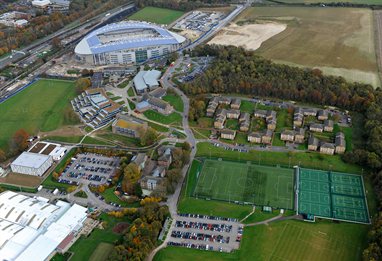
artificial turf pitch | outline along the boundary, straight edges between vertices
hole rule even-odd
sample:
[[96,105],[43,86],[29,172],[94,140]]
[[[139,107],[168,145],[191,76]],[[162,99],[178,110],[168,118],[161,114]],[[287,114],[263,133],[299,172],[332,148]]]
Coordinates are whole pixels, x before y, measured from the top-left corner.
[[330,172],[306,169],[299,169],[298,174],[298,213],[305,214],[326,218],[330,218],[355,222],[370,223],[369,218],[363,184],[362,176],[344,173]]
[[205,160],[203,165],[198,175],[198,179],[196,187],[193,194],[195,197],[212,199],[240,203],[244,202],[262,206],[270,206],[276,208],[294,209],[294,170],[284,168],[255,165],[250,163],[243,163],[215,160]]

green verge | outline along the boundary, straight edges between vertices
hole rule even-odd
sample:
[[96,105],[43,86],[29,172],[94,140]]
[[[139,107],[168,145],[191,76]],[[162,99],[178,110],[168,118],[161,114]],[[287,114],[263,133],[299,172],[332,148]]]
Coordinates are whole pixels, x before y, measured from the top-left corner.
[[226,150],[219,147],[215,147],[209,143],[197,143],[197,152],[196,156],[201,157],[208,157],[223,158],[227,160],[240,161],[252,161],[257,162],[261,165],[268,165],[273,166],[278,165],[286,167],[297,165],[306,168],[329,170],[330,169],[333,171],[362,174],[362,168],[356,165],[348,164],[342,161],[340,155],[325,155],[315,152],[297,152],[293,153],[265,151],[251,151],[247,153],[241,153],[236,151]]

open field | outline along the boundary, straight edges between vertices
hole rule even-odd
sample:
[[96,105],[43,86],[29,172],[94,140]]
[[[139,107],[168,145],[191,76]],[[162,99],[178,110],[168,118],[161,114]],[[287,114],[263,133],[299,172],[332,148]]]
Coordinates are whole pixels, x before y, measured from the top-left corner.
[[227,160],[240,161],[252,161],[257,164],[274,166],[278,165],[287,167],[297,165],[307,168],[327,170],[331,169],[335,171],[361,174],[363,169],[360,166],[348,164],[342,161],[340,155],[325,155],[314,152],[298,152],[292,153],[264,151],[251,151],[248,153],[240,153],[236,151],[226,150],[218,147],[214,147],[211,143],[198,143],[197,146],[198,150],[196,156],[209,158],[207,157],[223,158]]
[[36,187],[41,184],[42,179],[41,177],[35,176],[27,175],[16,173],[11,173],[4,177],[1,177],[0,179],[0,183],[12,184],[21,186],[30,187]]
[[313,67],[322,69],[325,73],[342,76],[349,80],[360,81],[378,86],[380,84],[375,49],[373,12],[367,9],[345,8],[330,8],[284,7],[259,7],[246,9],[236,20],[238,25],[276,23],[288,25],[286,29],[263,43],[256,53],[276,62],[305,67]]
[[248,24],[241,26],[235,25],[237,24],[232,24],[220,31],[208,44],[228,45],[241,46],[247,49],[251,50],[255,50],[259,48],[263,42],[280,33],[288,27],[284,24],[276,23],[267,23],[265,24]]
[[31,134],[35,134],[40,131],[52,131],[66,124],[64,120],[63,113],[65,109],[70,106],[70,99],[76,95],[74,85],[72,81],[50,80],[41,79],[15,96],[0,104],[0,120],[1,124],[0,133],[0,148],[6,148],[12,136],[17,130],[22,128]]
[[96,248],[91,256],[89,260],[96,261],[102,261],[107,260],[108,256],[113,249],[114,247],[112,244],[101,242]]
[[178,260],[189,261],[202,261],[207,260],[211,261],[224,260],[285,260],[289,261],[298,260],[304,260],[317,261],[321,260],[332,261],[339,261],[360,260],[363,248],[366,241],[368,226],[345,223],[334,224],[328,221],[321,221],[315,224],[298,221],[284,221],[272,223],[267,226],[263,225],[254,227],[249,227],[245,228],[241,245],[239,250],[231,254],[182,248],[178,247],[168,247],[160,251],[154,258],[155,261],[173,261]]
[[173,22],[183,15],[184,14],[183,12],[169,9],[153,7],[146,7],[127,18],[130,20],[134,20],[145,21],[160,24],[169,24]]
[[261,166],[244,163],[226,161],[210,160],[205,160],[200,172],[196,187],[194,193],[194,197],[200,197],[233,202],[237,201],[242,202],[250,202],[262,206],[271,206],[277,208],[293,209],[293,205],[294,169],[280,168]]

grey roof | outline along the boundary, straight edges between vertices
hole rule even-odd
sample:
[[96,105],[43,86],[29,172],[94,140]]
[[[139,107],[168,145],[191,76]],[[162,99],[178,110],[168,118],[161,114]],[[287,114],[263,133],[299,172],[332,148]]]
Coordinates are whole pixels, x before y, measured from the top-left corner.
[[250,137],[254,137],[261,138],[262,134],[258,132],[253,132],[248,135]]
[[225,129],[221,131],[221,134],[234,135],[236,134],[236,131],[227,129]]
[[169,106],[169,102],[168,104],[167,102],[155,97],[151,97],[148,101],[148,103],[152,105],[160,108],[164,110]]
[[324,122],[324,126],[327,127],[333,127],[334,123],[333,120],[325,120]]
[[166,95],[166,90],[163,88],[158,88],[154,90],[149,93],[152,96],[158,98],[160,98]]
[[342,132],[338,132],[335,136],[335,145],[338,146],[346,146],[346,143],[345,136]]
[[316,128],[323,129],[323,125],[318,123],[312,123],[310,126],[310,128]]
[[296,133],[292,130],[284,130],[284,132],[283,130],[281,134],[286,135],[290,135],[294,136],[295,134]]
[[12,165],[22,166],[24,167],[28,167],[36,169],[40,168],[46,161],[48,161],[51,156],[47,155],[40,154],[28,152],[23,152],[16,160],[12,162]]
[[319,140],[313,136],[310,136],[308,141],[308,145],[311,145],[318,146]]
[[[127,49],[145,47],[163,45],[179,44],[184,42],[186,39],[182,36],[176,34],[156,25],[144,22],[128,22],[124,22],[108,24],[94,31],[87,35],[75,48],[75,53],[84,55],[89,54],[99,54]],[[122,35],[124,32],[138,30],[140,29],[150,29],[156,32],[157,36],[149,36],[137,38],[129,38],[127,37],[114,42],[102,43],[97,35],[107,35],[107,34],[120,32]]]
[[135,88],[138,90],[144,90],[150,87],[157,86],[159,86],[159,82],[158,81],[161,75],[161,72],[156,70],[151,70],[149,71],[141,71],[135,76],[133,80]]
[[335,149],[335,145],[332,143],[322,143],[320,147],[323,148]]

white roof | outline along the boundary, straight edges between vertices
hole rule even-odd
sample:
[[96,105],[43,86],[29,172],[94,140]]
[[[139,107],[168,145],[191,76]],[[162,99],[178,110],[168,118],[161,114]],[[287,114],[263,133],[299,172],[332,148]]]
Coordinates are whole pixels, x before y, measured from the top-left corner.
[[65,152],[66,148],[64,147],[56,147],[53,151],[49,153],[49,155],[54,157],[55,156],[60,156]]
[[11,191],[7,191],[0,194],[0,260],[31,260],[32,256],[34,261],[44,261],[66,237],[73,231],[80,227],[86,216],[86,208],[74,204],[71,208],[68,202],[58,201],[55,205],[47,203],[46,198],[32,198]]
[[33,2],[32,0],[32,5],[35,6],[43,7],[48,5],[52,3],[48,0],[34,0]]
[[16,160],[12,162],[12,165],[22,166],[24,167],[28,167],[36,169],[40,168],[45,162],[49,160],[50,156],[36,153],[27,152],[23,152]]
[[148,71],[141,71],[135,76],[133,80],[135,88],[138,90],[145,90],[146,88],[159,85],[159,83],[158,81],[161,75],[161,72],[157,70],[152,70]]

